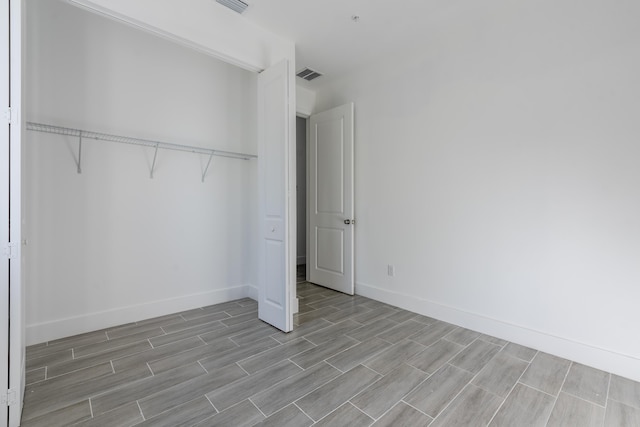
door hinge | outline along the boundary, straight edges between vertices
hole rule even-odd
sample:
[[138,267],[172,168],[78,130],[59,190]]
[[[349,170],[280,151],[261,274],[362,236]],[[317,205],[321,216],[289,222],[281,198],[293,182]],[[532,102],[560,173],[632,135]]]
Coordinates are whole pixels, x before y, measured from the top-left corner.
[[3,252],[7,259],[11,259],[16,256],[16,244],[11,242],[7,242],[4,247]]
[[0,404],[2,405],[11,406],[17,404],[17,394],[15,390],[9,389],[8,388],[7,392],[0,395]]
[[12,123],[13,113],[11,107],[8,107],[5,111],[4,115],[6,119],[8,124],[10,124]]

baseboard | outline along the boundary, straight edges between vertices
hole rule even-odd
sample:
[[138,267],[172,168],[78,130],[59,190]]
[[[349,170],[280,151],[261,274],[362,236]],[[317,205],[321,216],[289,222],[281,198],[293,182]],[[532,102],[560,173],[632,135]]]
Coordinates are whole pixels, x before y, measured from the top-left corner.
[[259,293],[258,287],[254,285],[247,285],[247,292],[248,292],[246,296],[257,301],[258,301]]
[[30,345],[119,325],[209,305],[221,303],[252,296],[254,287],[250,285],[241,285],[212,291],[145,303],[77,316],[26,326],[26,345]]
[[306,256],[297,256],[297,265],[301,265],[306,264]]
[[356,294],[427,316],[448,322],[460,326],[571,360],[628,378],[640,382],[640,359],[636,357],[557,336],[523,326],[503,321],[417,297],[394,292],[363,283],[356,282]]

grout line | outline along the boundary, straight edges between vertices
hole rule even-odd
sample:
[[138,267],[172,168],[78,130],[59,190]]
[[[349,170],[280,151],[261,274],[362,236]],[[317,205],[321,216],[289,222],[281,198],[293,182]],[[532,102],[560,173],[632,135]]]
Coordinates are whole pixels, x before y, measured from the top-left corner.
[[[497,409],[494,413],[489,422],[487,425],[490,425],[493,420],[500,411],[504,405],[504,404],[509,397],[513,392],[515,388],[520,382],[521,379],[524,374],[528,369],[530,365],[530,361],[528,364],[527,362],[527,368],[523,369],[520,375],[504,398],[501,403]],[[512,357],[517,360],[522,360],[516,357]],[[510,357],[510,354],[505,356]]]
[[[523,385],[521,386],[527,387],[531,389],[544,394],[554,399],[556,398],[556,396],[532,386],[522,382],[519,379],[519,381],[517,384]],[[526,370],[525,371],[526,373]]]
[[[246,373],[247,373],[248,376],[252,375],[244,369],[240,364],[239,361],[236,361],[235,364]],[[243,359],[244,360],[247,358]]]
[[545,423],[545,425],[547,425],[556,406],[558,400],[570,371],[572,366],[573,366],[573,362],[571,362],[562,382],[561,386],[558,391],[557,396],[555,396],[555,398],[554,403],[547,419]]
[[250,399],[254,396],[252,396],[247,399],[265,418],[265,419],[269,417]]
[[[610,398],[610,391],[612,375],[613,374],[609,373],[609,379],[607,387],[607,391],[605,401],[605,414],[604,412],[605,417],[604,417],[606,420],[606,415]],[[604,424],[604,419],[603,422]]]
[[216,412],[216,414],[222,412],[216,408],[216,407],[207,395],[205,394],[204,396],[207,401],[209,402]]
[[91,416],[91,418],[94,418],[94,413],[93,411],[91,398],[88,399],[89,403],[90,410]]
[[202,364],[200,360],[197,361],[197,362],[205,372],[205,373],[209,373],[209,372]]
[[581,397],[569,392],[565,391],[562,391],[566,394],[577,399],[582,401],[596,406],[604,409],[605,407],[606,409],[606,402],[605,400],[605,405],[602,405],[589,400],[585,398]]
[[114,374],[116,373],[115,370],[114,365],[112,360],[108,361],[110,362],[110,365],[112,369],[112,373]]
[[301,408],[300,407],[296,402],[301,399],[295,400],[292,404],[296,407],[306,416],[315,423],[316,423],[316,420],[313,418]]
[[146,419],[141,408],[138,400],[136,400],[136,403],[138,407],[140,413],[144,422]]
[[[398,405],[401,402],[430,418],[433,421],[435,418],[423,411],[407,402],[406,402],[403,397],[403,399],[402,399],[394,405],[394,407]],[[393,407],[388,411],[386,412],[392,411]],[[384,416],[383,414],[381,417],[381,419],[383,415]]]

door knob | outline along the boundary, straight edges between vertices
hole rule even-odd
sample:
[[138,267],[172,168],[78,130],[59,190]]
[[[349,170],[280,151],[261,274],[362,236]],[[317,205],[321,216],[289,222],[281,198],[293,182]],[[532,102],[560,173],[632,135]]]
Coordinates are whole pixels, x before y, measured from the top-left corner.
[[347,219],[345,219],[344,222],[344,224],[349,225],[351,224],[351,220]]

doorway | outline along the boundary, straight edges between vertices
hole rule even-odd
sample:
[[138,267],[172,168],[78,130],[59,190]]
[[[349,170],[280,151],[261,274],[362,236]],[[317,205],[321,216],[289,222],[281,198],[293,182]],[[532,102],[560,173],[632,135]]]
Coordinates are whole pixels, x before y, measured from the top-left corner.
[[307,261],[307,119],[299,116],[296,119],[296,203],[297,213],[296,218],[297,222],[296,257],[296,283],[307,281],[307,271],[306,267]]

